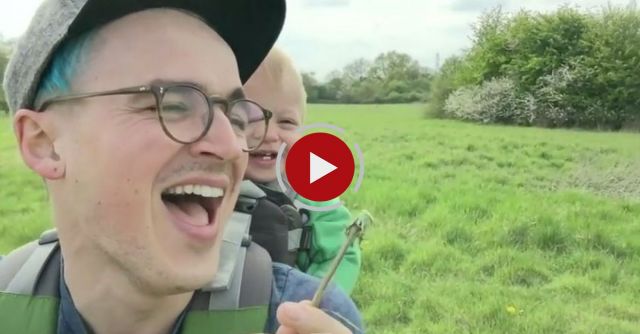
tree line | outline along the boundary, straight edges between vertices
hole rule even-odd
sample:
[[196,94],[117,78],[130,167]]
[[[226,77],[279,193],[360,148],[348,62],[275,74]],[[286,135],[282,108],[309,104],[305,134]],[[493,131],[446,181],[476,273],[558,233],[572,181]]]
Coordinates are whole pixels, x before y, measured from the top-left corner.
[[307,94],[309,103],[403,103],[418,102],[426,100],[428,96],[433,75],[432,71],[420,65],[418,61],[407,54],[394,51],[379,54],[373,61],[362,58],[357,59],[345,66],[340,70],[332,71],[324,82],[319,82],[314,73],[302,72],[303,81]]

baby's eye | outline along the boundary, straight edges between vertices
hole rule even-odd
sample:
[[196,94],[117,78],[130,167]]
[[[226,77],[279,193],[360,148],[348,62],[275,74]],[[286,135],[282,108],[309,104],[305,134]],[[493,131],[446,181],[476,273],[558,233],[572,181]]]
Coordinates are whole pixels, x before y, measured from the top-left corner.
[[278,121],[280,122],[278,123],[282,124],[286,124],[293,125],[297,126],[298,125],[297,122],[294,121],[289,119],[283,119]]
[[278,127],[279,127],[284,130],[291,131],[296,130],[298,127],[298,123],[292,120],[288,120],[284,119],[286,120],[279,120],[278,123]]

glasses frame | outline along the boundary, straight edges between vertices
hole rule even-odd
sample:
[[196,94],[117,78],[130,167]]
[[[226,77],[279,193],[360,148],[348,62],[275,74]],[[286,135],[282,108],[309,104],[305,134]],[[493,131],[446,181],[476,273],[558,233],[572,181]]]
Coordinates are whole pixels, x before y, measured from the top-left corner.
[[[271,111],[266,109],[256,102],[245,98],[231,100],[218,96],[208,96],[201,88],[196,85],[179,83],[180,84],[154,84],[130,87],[106,91],[70,94],[45,99],[36,110],[38,112],[43,112],[50,106],[55,103],[64,102],[87,98],[104,96],[121,95],[146,94],[152,93],[155,99],[156,105],[156,112],[162,128],[166,135],[171,139],[178,143],[188,145],[196,142],[202,139],[208,132],[212,126],[214,115],[214,107],[217,105],[222,105],[223,114],[229,118],[229,112],[237,103],[244,102],[248,102],[254,104],[260,108],[264,115],[265,131],[256,147],[249,149],[243,149],[244,152],[250,152],[259,148],[263,143],[268,131],[269,122],[273,115]],[[177,138],[168,130],[163,119],[161,110],[163,98],[168,90],[179,87],[194,89],[204,97],[208,105],[208,111],[206,123],[202,132],[195,139],[188,141],[184,141]]]

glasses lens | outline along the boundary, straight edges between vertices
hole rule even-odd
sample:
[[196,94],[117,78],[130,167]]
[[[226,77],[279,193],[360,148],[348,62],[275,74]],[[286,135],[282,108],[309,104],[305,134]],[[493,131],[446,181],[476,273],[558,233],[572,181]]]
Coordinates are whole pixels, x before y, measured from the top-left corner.
[[194,88],[186,86],[171,87],[166,90],[161,103],[161,117],[167,131],[177,140],[183,142],[193,142],[201,136],[210,120],[209,105],[206,96],[201,92]]
[[262,107],[254,102],[247,100],[239,100],[234,102],[229,113],[229,118],[234,130],[239,137],[243,137],[246,141],[246,149],[251,150],[256,149],[262,142],[266,134],[267,127],[267,123],[265,119],[265,114]]

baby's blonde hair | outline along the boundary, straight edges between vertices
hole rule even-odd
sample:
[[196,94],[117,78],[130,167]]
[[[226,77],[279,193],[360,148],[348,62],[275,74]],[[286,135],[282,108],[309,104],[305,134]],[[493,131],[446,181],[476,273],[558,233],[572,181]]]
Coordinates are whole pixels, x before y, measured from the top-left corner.
[[302,121],[304,120],[307,95],[304,86],[301,74],[295,67],[292,60],[285,52],[275,46],[269,53],[254,75],[258,75],[258,71],[274,85],[273,89],[285,91],[292,89],[299,89],[302,97],[302,110],[300,110],[300,116]]

